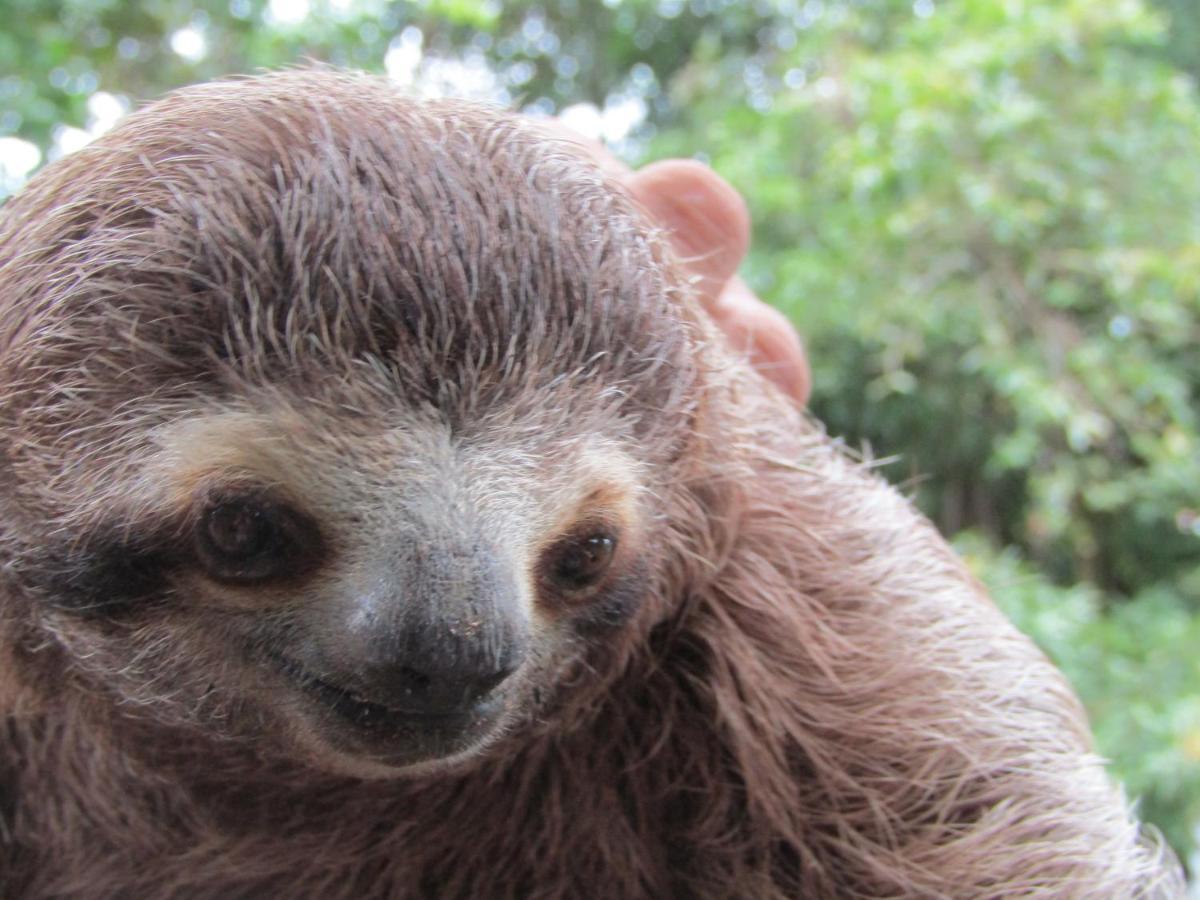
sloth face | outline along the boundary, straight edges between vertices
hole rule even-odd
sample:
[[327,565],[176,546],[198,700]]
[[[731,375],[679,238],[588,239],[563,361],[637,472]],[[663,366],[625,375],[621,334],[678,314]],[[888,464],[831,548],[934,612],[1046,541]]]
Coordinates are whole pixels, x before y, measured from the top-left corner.
[[629,201],[590,164],[504,113],[466,103],[418,103],[373,78],[298,72],[188,89],[135,114],[79,154],[52,165],[0,211],[0,543],[9,553],[0,580],[40,644],[63,651],[62,669],[121,710],[306,759],[329,770],[380,775],[457,764],[542,721],[604,679],[603,653],[616,660],[649,597],[671,546],[669,502],[703,405],[696,324],[681,301],[686,289]]
[[556,682],[587,645],[623,626],[637,610],[648,587],[644,543],[646,504],[635,461],[615,443],[602,440],[520,448],[485,427],[457,438],[433,417],[371,427],[310,410],[277,408],[268,414],[201,413],[158,428],[145,464],[125,476],[123,493],[60,561],[47,582],[60,634],[124,701],[234,737],[267,740],[332,771],[377,777],[451,765],[473,757],[543,712]]

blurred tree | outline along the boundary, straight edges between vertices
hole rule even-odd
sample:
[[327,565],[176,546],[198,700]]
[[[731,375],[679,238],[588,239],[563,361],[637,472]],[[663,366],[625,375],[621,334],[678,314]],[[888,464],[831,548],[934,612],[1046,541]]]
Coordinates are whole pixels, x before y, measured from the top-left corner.
[[669,103],[659,88],[690,62],[695,45],[714,42],[741,56],[755,51],[773,19],[735,0],[639,0],[601,4],[579,0],[497,2],[490,0],[155,0],[137,4],[112,0],[0,0],[0,103],[0,138],[10,134],[31,143],[47,158],[86,139],[80,130],[111,125],[113,108],[124,109],[180,84],[309,60],[386,71],[400,82],[416,81],[423,89],[479,95],[549,114],[579,101],[625,108],[605,132],[622,137],[634,125],[669,116]]
[[1168,57],[1182,69],[1188,72],[1195,78],[1200,78],[1200,13],[1194,0],[1154,0],[1155,5],[1169,17],[1170,26],[1166,48]]

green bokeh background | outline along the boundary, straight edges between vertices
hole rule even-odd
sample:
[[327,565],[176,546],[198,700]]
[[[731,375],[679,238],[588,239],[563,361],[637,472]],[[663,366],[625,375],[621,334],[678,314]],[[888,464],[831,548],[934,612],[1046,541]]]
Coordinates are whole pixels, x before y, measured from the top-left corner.
[[790,315],[806,338],[815,368],[814,411],[848,442],[895,460],[883,467],[954,540],[1002,605],[1067,672],[1089,707],[1102,753],[1183,858],[1194,858],[1200,821],[1200,136],[1200,11],[1193,0],[637,0],[516,2],[349,0],[0,0],[0,196],[17,189],[29,167],[77,146],[127,108],[184,83],[311,59],[381,71],[424,90],[474,94],[601,127],[617,151],[632,161],[697,155],[745,193],[755,220],[755,244],[744,273],[759,292]]

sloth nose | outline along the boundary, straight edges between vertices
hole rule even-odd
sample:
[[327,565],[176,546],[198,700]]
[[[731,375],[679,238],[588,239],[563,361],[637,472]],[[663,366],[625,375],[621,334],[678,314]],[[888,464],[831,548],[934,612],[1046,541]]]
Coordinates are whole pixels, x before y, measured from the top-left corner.
[[524,655],[523,650],[514,644],[499,654],[432,641],[417,649],[412,641],[406,641],[408,650],[392,661],[375,660],[364,666],[364,687],[369,694],[366,698],[386,707],[401,711],[427,715],[447,715],[466,712],[487,698],[518,669]]
[[352,602],[340,610],[341,622],[333,630],[351,676],[351,688],[362,699],[396,711],[427,715],[465,714],[492,695],[523,664],[531,642],[530,622],[512,566],[502,554],[483,545],[413,540],[399,543],[393,554],[382,558],[366,588],[351,593]]

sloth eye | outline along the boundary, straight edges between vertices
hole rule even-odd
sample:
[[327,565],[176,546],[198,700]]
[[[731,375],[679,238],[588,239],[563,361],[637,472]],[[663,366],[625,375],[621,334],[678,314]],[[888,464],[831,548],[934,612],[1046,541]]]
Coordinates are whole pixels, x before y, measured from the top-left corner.
[[611,533],[598,531],[572,538],[558,547],[548,574],[551,580],[559,587],[571,591],[578,591],[597,583],[608,569],[616,550],[616,539]]
[[263,498],[251,497],[225,497],[213,499],[202,515],[196,537],[198,556],[209,575],[220,580],[245,583],[256,582],[291,573],[304,556],[303,537],[304,529],[298,515],[284,506]]

